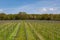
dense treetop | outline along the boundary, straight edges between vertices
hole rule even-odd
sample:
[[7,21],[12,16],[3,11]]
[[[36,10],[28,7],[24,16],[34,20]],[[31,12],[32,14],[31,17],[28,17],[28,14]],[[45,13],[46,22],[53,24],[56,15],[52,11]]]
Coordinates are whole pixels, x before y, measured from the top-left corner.
[[28,14],[25,12],[20,12],[17,14],[10,14],[0,13],[0,20],[60,20],[60,14]]

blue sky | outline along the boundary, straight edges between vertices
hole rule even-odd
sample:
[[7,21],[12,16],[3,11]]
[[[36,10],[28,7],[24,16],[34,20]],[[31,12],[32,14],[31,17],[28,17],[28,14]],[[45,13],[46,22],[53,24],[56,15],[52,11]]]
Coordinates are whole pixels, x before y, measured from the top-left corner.
[[31,14],[34,13],[32,14],[36,13],[34,14],[38,13],[36,14],[47,13],[56,13],[54,14],[59,13],[60,13],[60,0],[0,0],[0,14],[2,12],[11,14],[9,13],[13,13],[12,14],[20,12],[26,12]]

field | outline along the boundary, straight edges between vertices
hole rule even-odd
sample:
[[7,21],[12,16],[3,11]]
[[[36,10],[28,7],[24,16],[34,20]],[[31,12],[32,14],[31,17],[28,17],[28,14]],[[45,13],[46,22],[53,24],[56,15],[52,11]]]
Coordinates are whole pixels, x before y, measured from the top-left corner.
[[0,21],[0,40],[60,40],[60,21],[46,21],[32,20],[14,20],[16,21],[12,20],[10,21]]

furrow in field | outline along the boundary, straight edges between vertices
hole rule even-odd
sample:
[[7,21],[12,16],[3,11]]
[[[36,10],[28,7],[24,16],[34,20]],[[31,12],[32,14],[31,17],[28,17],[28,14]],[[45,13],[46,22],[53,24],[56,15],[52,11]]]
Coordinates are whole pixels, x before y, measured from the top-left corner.
[[6,39],[10,33],[9,34],[10,31],[9,30],[13,27],[11,23],[9,26],[6,27],[8,28],[4,29],[6,30],[0,31],[1,32],[0,35],[0,40],[6,40]]
[[16,37],[15,36],[15,40],[27,40],[26,36],[26,32],[24,26],[25,26],[23,21],[22,23],[21,21],[21,24]]
[[20,23],[19,22],[16,26],[16,27],[7,40],[13,40],[16,35],[18,30],[20,26],[19,27]]
[[6,25],[6,27],[1,30],[0,29],[0,33],[4,31],[12,25],[12,23],[9,25],[10,24]]
[[11,23],[8,23],[0,25],[0,30],[4,29],[6,27],[8,27],[6,26],[10,24]]
[[26,30],[27,36],[27,40],[36,40],[31,31],[31,30],[26,22],[25,23],[24,21]]
[[35,40],[40,40],[37,35],[36,35],[34,31],[27,22],[26,22],[29,27],[32,34],[34,36]]
[[30,25],[31,29],[33,29],[35,34],[37,35],[40,40],[45,40],[45,39],[41,34],[37,33],[37,32],[29,22],[28,24]]
[[5,37],[3,38],[7,40],[11,34],[14,30],[17,24],[17,23],[13,25],[11,25],[11,27],[6,30],[5,29],[5,33],[4,35]]
[[[36,23],[35,25],[36,27],[37,25],[36,30],[42,34],[47,40],[57,40],[58,39],[60,35],[59,36],[59,31],[58,33],[54,32],[56,31],[56,26],[55,28],[54,24],[48,24],[48,25],[45,23],[40,24],[42,23],[38,24],[40,23]],[[34,24],[34,23],[33,22],[33,24]]]
[[25,23],[23,21],[24,25],[24,29],[25,35],[26,40],[28,40],[28,36],[26,30]]

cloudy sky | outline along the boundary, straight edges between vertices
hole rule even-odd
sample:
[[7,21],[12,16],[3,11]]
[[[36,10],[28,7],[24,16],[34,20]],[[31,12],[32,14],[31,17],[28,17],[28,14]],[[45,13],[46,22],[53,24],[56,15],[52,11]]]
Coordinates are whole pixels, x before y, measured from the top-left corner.
[[0,14],[1,12],[8,13],[12,13],[25,12],[32,14],[33,12],[33,14],[36,13],[34,14],[38,13],[36,14],[47,13],[60,13],[60,0],[0,0]]

